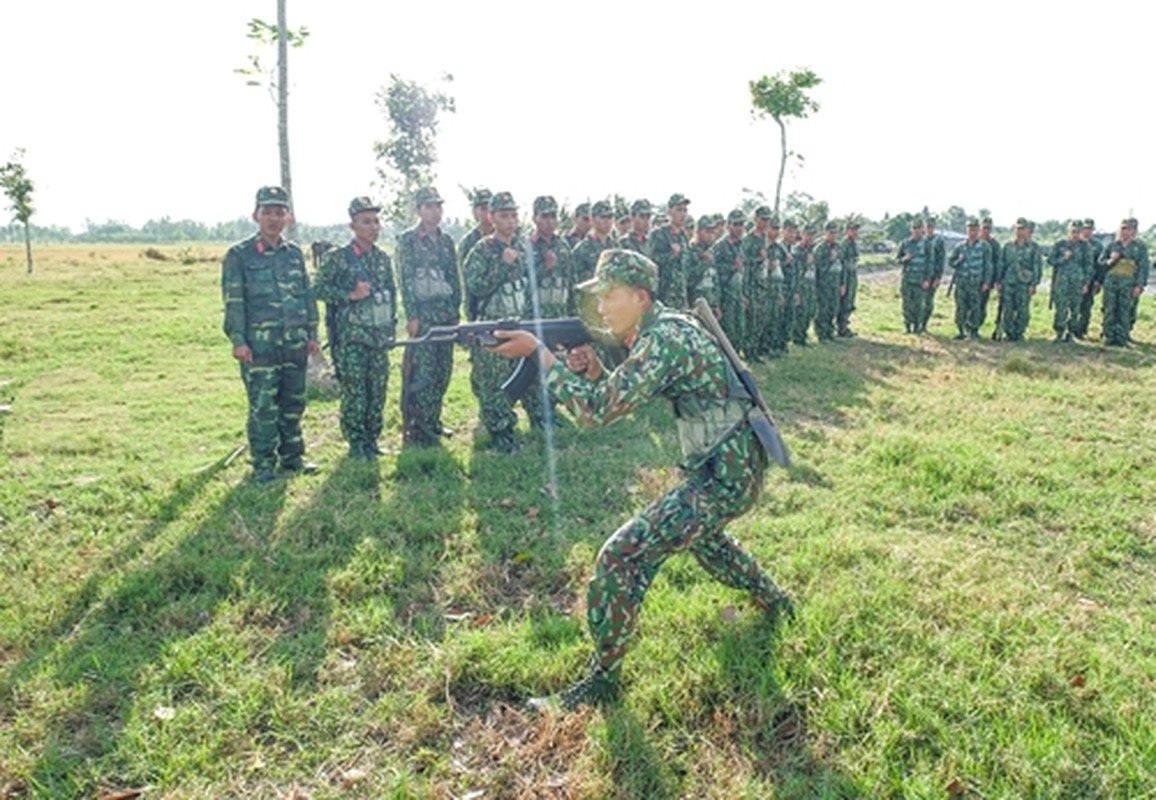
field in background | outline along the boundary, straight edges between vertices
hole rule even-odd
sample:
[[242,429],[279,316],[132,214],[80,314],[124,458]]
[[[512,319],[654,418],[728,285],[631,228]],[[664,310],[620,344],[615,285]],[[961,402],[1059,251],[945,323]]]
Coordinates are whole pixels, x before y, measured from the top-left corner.
[[[245,398],[220,325],[218,247],[187,263],[144,258],[143,247],[71,247],[39,249],[36,274],[26,277],[21,248],[0,247],[0,407],[0,542],[0,796],[84,797],[141,788],[149,796],[533,798],[1156,797],[1156,329],[1152,300],[1143,300],[1136,347],[1116,352],[1092,343],[1053,345],[1045,297],[1036,297],[1028,343],[952,342],[951,304],[941,299],[928,338],[903,335],[896,286],[883,279],[863,283],[857,339],[801,350],[756,371],[794,452],[796,467],[772,472],[764,499],[732,530],[798,600],[799,621],[775,631],[737,594],[711,582],[689,557],[672,558],[650,589],[620,709],[528,718],[518,703],[576,679],[590,650],[583,621],[584,583],[603,538],[676,479],[677,444],[668,410],[657,407],[604,432],[560,431],[555,446],[557,473],[540,438],[512,458],[474,448],[477,413],[460,351],[445,420],[458,432],[441,450],[393,452],[376,466],[345,460],[333,396],[316,391],[304,421],[310,456],[323,466],[319,475],[254,488],[243,457],[224,463],[244,439]],[[397,451],[399,379],[395,363],[387,402],[388,447]]]

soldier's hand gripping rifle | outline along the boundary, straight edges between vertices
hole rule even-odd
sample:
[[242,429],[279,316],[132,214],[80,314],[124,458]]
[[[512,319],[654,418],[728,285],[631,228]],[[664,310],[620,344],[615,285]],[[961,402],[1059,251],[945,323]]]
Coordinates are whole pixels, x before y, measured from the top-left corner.
[[[497,330],[523,330],[532,333],[550,350],[570,349],[593,342],[591,332],[580,318],[560,318],[554,319],[481,321],[445,326],[433,326],[421,337],[395,341],[391,347],[409,347],[440,343],[454,342],[463,346],[493,347],[503,342],[492,334]],[[534,384],[538,376],[538,360],[536,356],[521,359],[515,370],[502,386],[502,390],[511,401],[521,398]]]

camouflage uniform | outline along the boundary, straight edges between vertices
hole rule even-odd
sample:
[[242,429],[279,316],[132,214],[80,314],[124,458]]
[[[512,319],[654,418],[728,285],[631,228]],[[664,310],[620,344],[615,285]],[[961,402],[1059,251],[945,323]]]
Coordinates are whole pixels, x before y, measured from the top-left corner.
[[744,294],[746,298],[745,348],[744,353],[749,360],[758,361],[769,351],[769,338],[770,288],[767,264],[767,238],[765,233],[760,233],[758,220],[769,221],[772,213],[769,207],[762,206],[755,210],[756,226],[743,239],[740,247],[745,281]]
[[[529,238],[532,261],[531,279],[529,286],[531,294],[526,311],[535,318],[546,319],[572,316],[577,313],[575,290],[575,268],[573,254],[563,238],[555,234],[548,239],[535,231]],[[533,425],[540,426],[548,420],[555,420],[554,414],[547,415],[544,409],[541,383],[536,390],[527,392],[521,400]],[[536,197],[533,204],[534,214],[557,214],[557,203],[552,196]]]
[[[1129,342],[1138,296],[1134,297],[1133,293],[1146,287],[1150,269],[1149,253],[1144,242],[1135,237],[1126,244],[1118,237],[1105,251],[1106,274],[1103,287],[1103,331],[1105,343],[1110,346],[1124,346]],[[1122,222],[1122,227],[1136,229],[1137,225],[1133,218]]]
[[[923,332],[922,320],[925,318],[923,306],[927,294],[922,285],[924,281],[930,280],[929,251],[927,240],[922,235],[917,238],[909,238],[899,245],[897,256],[902,268],[901,289],[902,308],[906,332],[911,333]],[[909,255],[911,259],[905,262],[901,259]]]
[[[566,243],[570,248],[572,252],[586,235],[573,228],[563,236]],[[574,214],[575,217],[590,216],[591,212],[591,207],[589,203],[581,203],[575,207]]]
[[981,231],[980,240],[987,242],[990,248],[992,257],[993,281],[988,290],[981,293],[981,302],[979,316],[979,328],[983,325],[986,320],[989,301],[991,292],[994,287],[994,276],[999,273],[1002,254],[1002,248],[998,241],[991,234],[993,223],[991,217],[984,217],[981,221]]
[[[1042,276],[1042,255],[1038,244],[1029,240],[1022,243],[1010,242],[1004,246],[997,281],[1001,286],[1002,327],[1009,341],[1022,341],[1030,320],[1031,300],[1034,291]],[[1017,223],[1017,227],[1028,227],[1029,223],[1021,218]]]
[[[986,287],[990,288],[994,274],[991,248],[987,242],[977,238],[975,242],[962,242],[954,248],[949,260],[953,271],[953,286],[955,305],[955,321],[958,331],[956,338],[961,340],[966,337],[977,338],[981,322],[982,297]],[[973,221],[968,222],[970,228]]]
[[[758,606],[773,615],[790,610],[790,601],[738,542],[725,532],[726,524],[751,508],[761,491],[768,460],[745,418],[751,402],[736,391],[734,373],[709,333],[691,316],[669,312],[656,301],[629,341],[630,355],[614,372],[592,382],[567,370],[559,360],[546,372],[552,396],[568,407],[581,424],[603,426],[625,416],[650,399],[660,396],[671,402],[678,420],[684,458],[681,467],[685,480],[617,530],[601,548],[587,593],[587,619],[595,645],[591,677],[615,686],[647,590],[667,557],[688,550],[711,576],[729,586],[751,593]],[[622,283],[651,289],[657,281],[657,268],[646,259],[613,250],[598,266],[600,288]],[[588,700],[580,685],[563,699],[571,704]]]
[[945,271],[946,255],[946,243],[942,236],[932,233],[926,237],[928,249],[929,267],[928,275],[929,285],[924,291],[926,295],[923,302],[920,329],[925,332],[934,308],[937,291]]
[[[318,311],[302,253],[297,245],[282,239],[275,247],[256,235],[230,247],[223,261],[221,282],[224,307],[223,330],[234,347],[248,346],[252,354],[252,363],[241,363],[240,368],[248,399],[247,438],[255,475],[271,474],[278,456],[284,469],[295,470],[302,468],[304,448],[300,422],[306,403],[306,371],[309,342],[318,341]],[[264,187],[257,195],[257,205],[288,205],[288,195],[279,187]]]
[[[712,246],[711,253],[719,280],[721,316],[720,323],[725,333],[736,349],[744,350],[746,346],[745,342],[744,275],[743,264],[740,251],[741,239],[733,239],[728,233]],[[741,222],[746,218],[740,210],[734,210],[728,216],[728,222]]]
[[[595,266],[601,253],[612,246],[611,237],[598,238],[592,229],[578,244],[573,250],[575,266],[575,278],[580,281],[590,279],[594,274]],[[612,212],[610,204],[605,201],[596,201],[591,208],[592,216],[599,217],[611,216]]]
[[767,256],[769,283],[769,293],[768,310],[769,320],[766,347],[770,356],[776,358],[783,356],[787,350],[789,338],[789,327],[791,318],[788,302],[788,275],[789,253],[783,244],[772,239],[768,243]]
[[[651,231],[648,240],[646,253],[659,268],[659,283],[656,294],[657,299],[673,308],[687,308],[687,283],[685,271],[684,258],[689,246],[689,239],[685,229],[675,230],[672,224],[668,223]],[[671,197],[668,203],[668,209],[689,202],[684,196],[676,194]]]
[[1095,226],[1094,220],[1087,219],[1083,221],[1082,234],[1089,247],[1092,269],[1088,292],[1082,295],[1077,319],[1073,331],[1074,337],[1082,339],[1087,335],[1090,325],[1095,296],[1100,290],[1103,285],[1106,274],[1106,270],[1103,263],[1104,248],[1094,236]]
[[1053,328],[1057,339],[1070,340],[1078,330],[1081,299],[1089,292],[1093,268],[1091,247],[1088,242],[1078,237],[1083,222],[1077,221],[1070,226],[1070,234],[1077,234],[1076,238],[1057,241],[1053,246],[1047,261],[1053,267],[1050,301],[1054,308]]
[[[457,257],[452,239],[439,229],[428,234],[420,223],[399,236],[396,252],[402,301],[407,319],[419,321],[415,337],[423,336],[433,326],[458,324],[463,295]],[[427,446],[437,441],[444,429],[441,417],[443,399],[451,380],[453,364],[453,342],[405,348],[402,371],[402,414],[405,441]],[[434,189],[422,189],[417,194],[418,205],[442,201]]]
[[[817,307],[815,322],[816,335],[820,342],[834,339],[836,319],[838,313],[840,293],[843,286],[843,266],[841,260],[842,246],[836,239],[829,242],[825,240],[817,245],[815,255]],[[825,230],[829,232],[837,233],[837,226],[830,222]]]
[[[465,260],[476,244],[492,231],[492,226],[488,232],[481,225],[477,225],[467,233],[458,244],[456,251],[459,262],[459,268],[464,271]],[[472,208],[477,208],[484,205],[488,208],[493,193],[486,189],[478,189],[470,195]],[[471,296],[467,289],[465,293],[466,315],[468,320],[477,319],[477,313],[476,306],[478,298]]]
[[[315,290],[317,297],[337,309],[338,326],[337,359],[342,365],[340,376],[340,427],[354,457],[371,457],[379,453],[376,443],[382,432],[389,368],[388,347],[396,335],[396,291],[392,266],[388,255],[374,245],[363,251],[355,241],[344,247],[326,254],[316,277]],[[349,295],[360,280],[370,284],[370,294],[361,300],[351,301]],[[351,217],[360,211],[379,210],[365,198],[358,198],[350,208]]]
[[[856,309],[858,280],[857,271],[859,256],[859,248],[856,240],[846,236],[842,242],[839,256],[843,271],[842,283],[845,288],[839,299],[837,318],[837,335],[844,337],[853,336],[854,333],[850,327],[850,316]],[[858,228],[857,224],[853,223],[848,226]]]
[[788,288],[792,305],[791,318],[791,339],[796,345],[807,346],[807,333],[815,314],[815,294],[816,290],[814,242],[800,240],[793,248],[791,254],[791,263],[793,267],[793,279]]
[[692,306],[700,297],[717,313],[721,307],[720,286],[711,245],[696,238],[690,245],[686,258],[686,271],[688,283],[688,297]]
[[[510,242],[503,242],[495,233],[482,239],[466,257],[463,274],[466,290],[477,298],[477,320],[523,319],[529,308],[529,280],[525,246],[516,233]],[[500,387],[512,374],[514,366],[509,360],[489,352],[478,344],[471,348],[471,387],[479,402],[481,419],[490,435],[494,446],[502,450],[512,450],[516,445],[513,433],[517,420],[512,403]],[[491,199],[491,212],[516,207],[509,192],[498,192]],[[505,256],[506,251],[513,251],[513,260],[507,263]],[[540,426],[542,421],[535,418],[534,423]]]

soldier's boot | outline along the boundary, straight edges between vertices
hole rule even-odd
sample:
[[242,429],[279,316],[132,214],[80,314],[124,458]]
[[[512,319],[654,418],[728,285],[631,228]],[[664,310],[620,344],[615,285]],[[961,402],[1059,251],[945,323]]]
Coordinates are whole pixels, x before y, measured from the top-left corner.
[[250,478],[255,484],[267,484],[275,480],[275,474],[272,467],[264,466],[254,468]]
[[300,457],[282,461],[281,468],[284,473],[291,474],[300,474],[311,475],[317,473],[319,469],[318,465],[312,462],[307,461]]
[[596,666],[591,668],[587,675],[561,692],[556,694],[528,699],[525,705],[528,711],[539,713],[549,710],[574,711],[584,705],[597,706],[613,705],[621,699],[621,685],[617,675]]
[[755,596],[753,602],[768,618],[773,625],[785,621],[794,621],[796,614],[794,603],[790,596],[776,587],[772,590]]
[[961,341],[967,338],[967,336],[961,328],[958,333],[952,338],[957,341]]

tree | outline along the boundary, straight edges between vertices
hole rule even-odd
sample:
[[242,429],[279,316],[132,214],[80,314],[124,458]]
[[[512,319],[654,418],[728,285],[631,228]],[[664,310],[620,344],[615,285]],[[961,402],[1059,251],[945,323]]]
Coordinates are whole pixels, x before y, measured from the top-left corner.
[[779,213],[782,184],[788,157],[792,155],[802,159],[798,154],[793,154],[787,150],[786,133],[786,121],[791,118],[802,119],[819,110],[820,106],[806,94],[807,90],[815,88],[823,82],[810,68],[793,71],[781,71],[772,76],[764,76],[749,83],[753,112],[758,117],[770,116],[779,127],[781,156],[775,196],[775,214]]
[[[412,81],[391,73],[389,85],[379,90],[376,101],[388,123],[388,134],[385,139],[374,143],[373,148],[378,163],[377,172],[381,187],[390,200],[384,207],[387,218],[400,228],[412,220],[415,194],[418,189],[432,184],[435,178],[436,142],[440,112],[455,112],[454,97],[440,91],[432,91]],[[444,83],[453,82],[452,74],[441,78]]]
[[0,167],[0,185],[8,199],[14,220],[23,225],[26,250],[27,274],[33,273],[33,261],[29,221],[34,212],[32,202],[33,182],[27,177],[26,170],[22,162],[24,155],[24,149],[16,149],[9,162]]
[[[287,27],[286,14],[286,0],[277,0],[277,24],[273,25],[258,18],[249,20],[247,37],[257,45],[264,47],[277,44],[277,66],[275,71],[265,66],[259,53],[248,55],[249,66],[233,70],[238,74],[246,76],[248,85],[258,87],[265,85],[278,110],[278,140],[281,184],[288,194],[291,204],[293,197],[288,135],[288,71],[287,60],[289,47],[301,48],[310,34],[305,26],[293,31]],[[290,223],[289,238],[296,238],[295,222]]]

